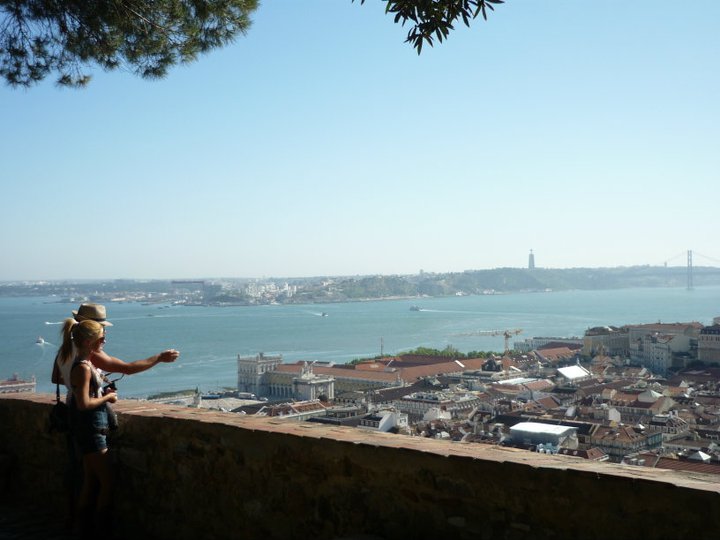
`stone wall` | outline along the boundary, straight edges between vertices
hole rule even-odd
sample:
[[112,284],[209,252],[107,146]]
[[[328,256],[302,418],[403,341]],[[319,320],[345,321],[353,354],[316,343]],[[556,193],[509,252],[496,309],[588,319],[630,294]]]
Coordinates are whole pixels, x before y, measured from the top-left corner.
[[[325,425],[258,418],[128,400],[117,403],[122,426],[111,442],[117,455],[116,528],[121,539],[137,536],[173,540],[238,538],[251,539],[336,539],[368,535],[375,538],[542,539],[573,538],[715,538],[720,526],[718,477],[583,461],[563,456],[548,456],[519,450],[407,437]],[[63,512],[63,473],[67,459],[64,436],[45,433],[45,420],[53,399],[49,394],[0,395],[0,497]]]

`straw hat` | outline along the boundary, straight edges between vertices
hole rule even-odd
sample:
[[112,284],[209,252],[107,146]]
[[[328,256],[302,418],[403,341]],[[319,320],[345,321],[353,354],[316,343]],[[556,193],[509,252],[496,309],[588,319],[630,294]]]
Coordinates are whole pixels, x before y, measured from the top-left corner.
[[84,303],[79,306],[78,310],[72,310],[73,317],[78,321],[89,320],[93,320],[104,326],[112,326],[112,323],[106,320],[106,310],[104,305],[91,303]]

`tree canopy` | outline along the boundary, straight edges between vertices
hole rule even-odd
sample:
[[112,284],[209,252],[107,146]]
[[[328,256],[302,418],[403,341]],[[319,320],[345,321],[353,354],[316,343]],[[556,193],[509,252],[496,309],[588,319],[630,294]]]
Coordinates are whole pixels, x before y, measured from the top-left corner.
[[93,63],[109,70],[125,67],[144,78],[161,78],[174,65],[194,60],[200,54],[229,43],[239,34],[244,34],[250,26],[250,14],[257,8],[258,0],[0,0],[0,74],[11,86],[30,86],[55,72],[59,85],[84,86],[90,78],[84,70]]
[[[384,0],[386,4],[386,13],[393,14],[395,23],[400,22],[403,26],[409,21],[411,22],[406,41],[412,45],[420,55],[424,43],[432,46],[435,39],[441,42],[448,37],[450,31],[455,29],[455,24],[461,20],[466,26],[470,27],[470,21],[480,15],[487,21],[487,10],[494,10],[494,5],[503,4],[505,0]],[[360,0],[361,5],[367,0]]]
[[[225,45],[247,32],[251,23],[250,15],[259,7],[256,0],[0,0],[0,75],[11,86],[29,87],[53,74],[60,86],[84,86],[91,79],[86,70],[95,65],[107,70],[123,67],[144,78],[161,78],[175,65],[193,61],[201,54]],[[384,0],[386,13],[393,14],[395,23],[411,24],[406,40],[420,53],[424,44],[433,45],[434,40],[443,41],[459,20],[467,25],[481,13],[484,19],[495,4],[501,4],[504,0]]]

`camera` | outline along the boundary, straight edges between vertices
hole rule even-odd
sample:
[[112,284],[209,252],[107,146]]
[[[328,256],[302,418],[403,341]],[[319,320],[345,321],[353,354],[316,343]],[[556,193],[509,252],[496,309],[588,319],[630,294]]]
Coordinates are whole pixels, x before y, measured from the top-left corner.
[[[105,403],[108,419],[108,426],[110,431],[114,431],[118,429],[119,425],[117,414],[114,410],[110,403]],[[110,392],[117,392],[115,381],[109,381],[102,389],[104,395]]]

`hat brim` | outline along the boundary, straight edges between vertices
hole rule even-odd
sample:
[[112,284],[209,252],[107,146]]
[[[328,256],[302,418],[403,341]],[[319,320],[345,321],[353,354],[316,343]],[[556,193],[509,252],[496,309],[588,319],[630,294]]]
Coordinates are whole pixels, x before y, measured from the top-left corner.
[[79,316],[77,311],[76,310],[72,310],[71,312],[73,316],[73,317],[76,321],[80,322],[84,320],[93,320],[106,327],[110,326],[114,325],[110,322],[106,320],[98,320],[82,316]]

